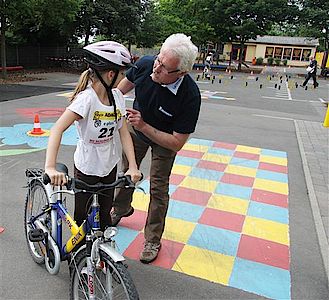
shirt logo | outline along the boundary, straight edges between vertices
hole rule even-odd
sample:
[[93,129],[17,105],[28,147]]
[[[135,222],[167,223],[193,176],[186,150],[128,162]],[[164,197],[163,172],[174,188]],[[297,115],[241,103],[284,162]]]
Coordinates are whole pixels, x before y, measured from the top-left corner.
[[172,117],[172,114],[171,114],[163,109],[161,105],[159,108],[159,112],[160,111],[166,115]]

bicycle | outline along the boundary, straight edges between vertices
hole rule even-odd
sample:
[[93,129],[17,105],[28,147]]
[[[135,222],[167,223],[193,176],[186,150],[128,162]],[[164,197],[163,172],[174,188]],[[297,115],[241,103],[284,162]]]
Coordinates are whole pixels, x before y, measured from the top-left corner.
[[[57,164],[56,168],[61,172],[65,173],[68,179],[65,189],[51,186],[49,177],[41,168],[26,168],[27,185],[28,189],[25,205],[25,233],[29,251],[34,261],[38,264],[45,264],[47,271],[54,276],[59,272],[61,261],[68,260],[70,273],[70,299],[139,299],[137,290],[124,262],[125,258],[117,252],[114,237],[117,233],[117,227],[107,227],[103,233],[100,229],[98,194],[107,189],[120,188],[137,188],[128,176],[120,175],[116,181],[110,184],[101,184],[89,185],[82,181],[68,176],[68,168],[63,164]],[[66,202],[65,194],[73,195],[77,192],[85,192],[92,193],[92,202],[88,216],[81,226],[77,225],[68,212],[65,206]],[[63,221],[73,234],[63,246],[62,223]],[[76,249],[78,244],[85,238],[85,244]]]

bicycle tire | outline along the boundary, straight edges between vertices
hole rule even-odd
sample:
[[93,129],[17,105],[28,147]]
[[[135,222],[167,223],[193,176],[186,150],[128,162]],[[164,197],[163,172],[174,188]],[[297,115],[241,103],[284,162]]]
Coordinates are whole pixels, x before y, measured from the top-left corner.
[[[34,261],[38,264],[44,264],[45,260],[45,256],[46,250],[45,246],[43,242],[31,242],[28,236],[29,232],[33,227],[28,223],[31,217],[36,215],[42,212],[42,208],[49,205],[49,200],[45,189],[42,183],[38,180],[34,180],[29,184],[29,188],[26,197],[24,213],[24,221],[25,235],[29,251]],[[50,213],[47,213],[42,216],[42,221],[46,227],[50,230],[50,222],[51,218]]]
[[[115,262],[103,251],[99,249],[101,261],[104,262],[104,266],[101,270],[96,270],[95,289],[96,299],[121,299],[138,300],[139,298],[137,290],[127,269],[122,262]],[[88,299],[88,296],[86,266],[87,268],[86,259],[86,250],[84,249],[79,253],[71,263],[70,294],[70,299],[73,300]],[[112,297],[110,297],[103,292],[107,290],[104,286],[104,282],[110,279],[106,276],[111,275],[112,285]]]

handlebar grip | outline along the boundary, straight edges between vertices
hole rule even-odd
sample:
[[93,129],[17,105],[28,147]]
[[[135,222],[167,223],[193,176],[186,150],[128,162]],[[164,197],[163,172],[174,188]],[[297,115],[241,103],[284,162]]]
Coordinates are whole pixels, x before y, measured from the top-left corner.
[[44,173],[43,178],[44,179],[42,179],[44,184],[46,185],[50,183],[51,181],[50,176],[49,178],[48,174]]

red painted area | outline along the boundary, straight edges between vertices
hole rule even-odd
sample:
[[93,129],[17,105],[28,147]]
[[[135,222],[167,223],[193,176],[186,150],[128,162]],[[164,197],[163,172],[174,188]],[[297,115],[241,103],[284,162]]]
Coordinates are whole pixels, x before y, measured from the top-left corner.
[[202,158],[202,157],[204,154],[204,152],[201,152],[189,150],[180,150],[177,154],[177,155],[187,157],[194,158],[198,158],[198,159]]
[[197,163],[197,167],[207,169],[214,170],[222,172],[226,169],[227,164],[220,163],[204,160],[200,160],[198,164]]
[[276,172],[288,174],[288,170],[287,166],[283,166],[275,164],[268,163],[262,162],[260,162],[258,168],[264,170]]
[[245,215],[242,215],[229,212],[222,211],[210,208],[206,208],[199,220],[199,223],[216,227],[233,231],[237,232],[241,232],[243,225],[245,217]]
[[288,208],[288,197],[287,195],[271,192],[257,189],[253,189],[251,197],[251,200],[263,203],[279,206],[284,208]]
[[243,158],[251,160],[257,160],[258,162],[259,158],[259,154],[247,153],[248,152],[235,151],[233,155],[235,157],[239,158]]
[[[184,246],[184,244],[176,242],[169,240],[161,239],[161,249],[156,260],[150,264],[167,269],[171,269],[182,251]],[[143,249],[144,238],[143,233],[140,233],[124,252],[123,255],[127,257],[135,260],[139,260],[140,254]]]
[[135,210],[132,216],[122,218],[119,224],[121,226],[125,226],[123,227],[129,228],[134,230],[139,231],[143,230],[145,223],[147,215],[147,212],[138,210],[135,209]]
[[241,258],[246,259],[280,268],[288,270],[290,269],[289,246],[258,238],[245,235],[242,235],[239,245],[237,256]]
[[221,177],[220,182],[231,184],[239,185],[248,187],[252,187],[253,186],[254,180],[256,178],[246,176],[238,175],[234,174],[224,173],[225,174]]
[[[23,66],[11,66],[9,67],[9,66],[4,68],[7,70],[8,71],[19,71],[24,69]],[[0,66],[0,71],[1,71],[4,69],[1,67]]]
[[65,109],[65,108],[60,107],[58,108],[37,108],[33,107],[35,108],[17,108],[16,110],[17,114],[21,115],[21,116],[33,119],[35,115],[36,114],[37,114],[41,117],[48,118],[54,117],[59,118],[57,117],[61,116]]
[[172,199],[186,202],[199,205],[206,206],[212,194],[207,192],[204,192],[192,189],[182,187],[178,187],[174,193],[171,196]]
[[179,185],[186,176],[177,174],[173,174],[173,172],[170,176],[169,183],[175,185]]
[[221,142],[215,142],[213,146],[214,147],[218,148],[222,148],[226,149],[235,150],[237,146],[236,144],[225,143]]

